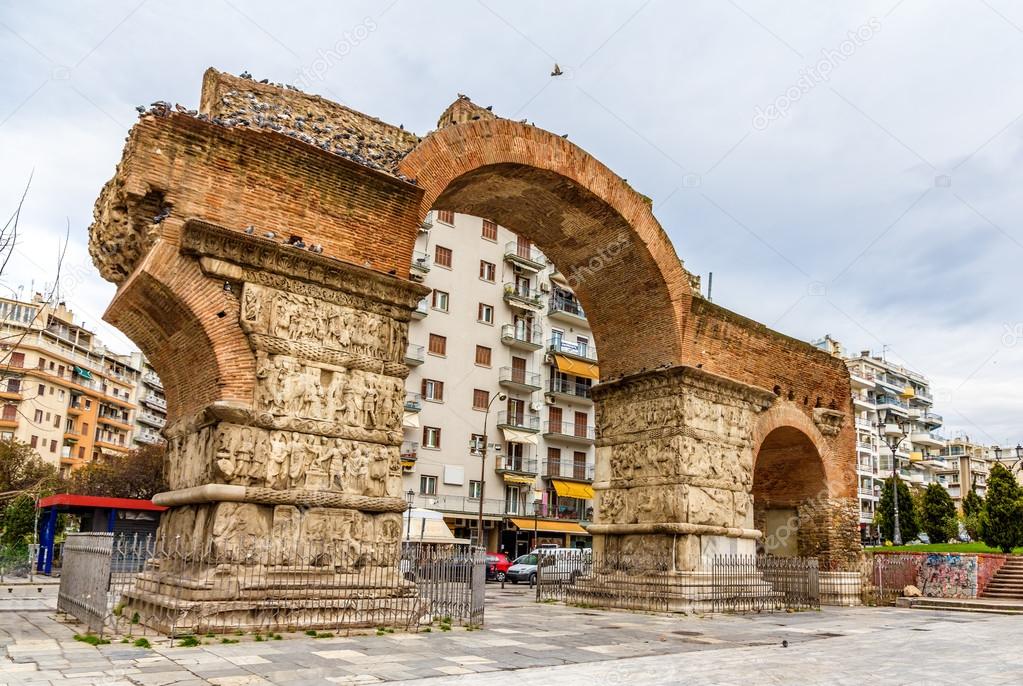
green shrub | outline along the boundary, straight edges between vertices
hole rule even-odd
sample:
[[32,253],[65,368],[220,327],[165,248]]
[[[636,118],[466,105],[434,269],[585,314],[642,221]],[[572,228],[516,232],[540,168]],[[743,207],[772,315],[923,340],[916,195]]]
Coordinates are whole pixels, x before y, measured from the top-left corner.
[[987,493],[981,515],[981,536],[984,543],[1005,553],[1010,553],[1012,549],[1023,545],[1023,493],[1013,475],[1002,464],[995,464],[991,469],[988,481]]

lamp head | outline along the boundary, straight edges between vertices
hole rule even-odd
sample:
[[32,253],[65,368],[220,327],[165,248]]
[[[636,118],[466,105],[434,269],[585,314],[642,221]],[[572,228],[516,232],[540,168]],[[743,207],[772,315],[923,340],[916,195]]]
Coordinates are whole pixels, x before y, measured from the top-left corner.
[[502,392],[500,393],[499,393],[497,397],[499,401],[503,401],[507,399],[507,394]]

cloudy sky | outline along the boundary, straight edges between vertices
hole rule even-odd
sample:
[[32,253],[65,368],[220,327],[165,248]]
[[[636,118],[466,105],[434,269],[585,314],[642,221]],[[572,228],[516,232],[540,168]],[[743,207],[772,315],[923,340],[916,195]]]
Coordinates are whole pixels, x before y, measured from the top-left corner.
[[[646,194],[689,270],[714,273],[714,301],[807,341],[829,333],[854,351],[869,348],[931,376],[947,432],[962,431],[986,443],[1023,441],[1023,337],[1021,208],[1023,112],[1023,7],[1008,0],[896,0],[853,2],[734,0],[618,2],[423,2],[333,3],[151,0],[13,3],[0,1],[0,210],[9,214],[34,169],[15,258],[3,276],[2,291],[28,293],[52,280],[59,240],[69,222],[71,237],[61,290],[78,315],[117,350],[131,344],[99,319],[114,290],[96,274],[85,251],[93,201],[113,170],[138,105],[161,99],[197,106],[202,72],[207,66],[292,83],[423,134],[459,91],[505,115],[566,134]],[[556,61],[566,73],[556,80],[548,76]]]

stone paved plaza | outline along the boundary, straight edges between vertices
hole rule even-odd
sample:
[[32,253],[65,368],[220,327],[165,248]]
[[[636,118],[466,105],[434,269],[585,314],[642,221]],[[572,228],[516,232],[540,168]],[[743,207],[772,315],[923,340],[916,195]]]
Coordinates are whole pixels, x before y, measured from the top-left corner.
[[1019,683],[1023,668],[1023,651],[1019,650],[1020,617],[894,609],[857,608],[747,616],[672,617],[613,612],[534,603],[527,587],[489,588],[486,629],[479,631],[454,630],[312,639],[300,634],[286,635],[282,641],[258,642],[243,637],[239,644],[222,645],[216,638],[197,648],[174,647],[153,638],[154,649],[139,649],[117,642],[97,647],[74,641],[75,627],[63,624],[39,601],[6,601],[0,607],[0,684],[44,684],[121,686],[291,684],[309,685],[419,682],[425,684],[504,684],[515,681],[575,684],[769,684],[792,683],[837,684],[884,683]]

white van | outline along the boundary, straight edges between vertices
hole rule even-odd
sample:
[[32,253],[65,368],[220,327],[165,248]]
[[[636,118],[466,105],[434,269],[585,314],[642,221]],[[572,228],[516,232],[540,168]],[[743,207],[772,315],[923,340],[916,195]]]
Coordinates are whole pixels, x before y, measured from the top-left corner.
[[563,581],[574,581],[578,576],[589,572],[592,565],[592,553],[590,549],[542,547],[514,560],[512,566],[507,570],[506,578],[514,584],[522,581],[534,584],[537,580],[537,569],[541,568],[544,581],[552,580]]

